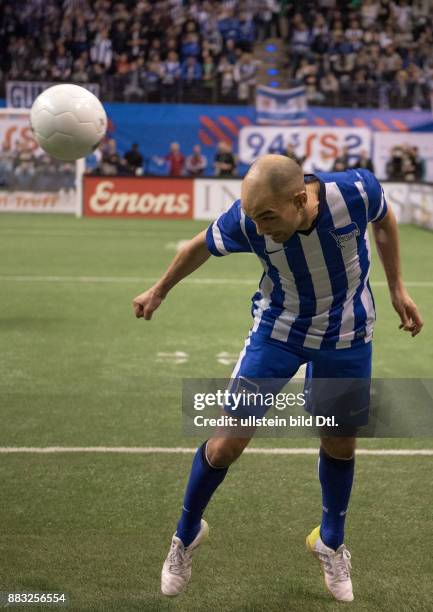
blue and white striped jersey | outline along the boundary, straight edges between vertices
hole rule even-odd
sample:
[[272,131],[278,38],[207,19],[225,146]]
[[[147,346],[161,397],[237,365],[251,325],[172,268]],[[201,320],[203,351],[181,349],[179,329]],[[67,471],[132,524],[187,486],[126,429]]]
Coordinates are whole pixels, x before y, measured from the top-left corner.
[[374,302],[368,279],[370,267],[370,247],[367,229],[368,222],[381,220],[388,210],[381,185],[372,173],[364,168],[334,173],[318,173],[305,180],[320,180],[320,199],[318,215],[312,227],[307,231],[298,231],[284,244],[275,243],[270,236],[259,236],[253,221],[244,214],[239,199],[207,229],[207,245],[212,255],[221,256],[237,252],[251,252],[257,255],[264,269],[258,290],[252,298],[253,329],[277,340],[316,349],[346,348],[369,342],[372,338],[375,315]]

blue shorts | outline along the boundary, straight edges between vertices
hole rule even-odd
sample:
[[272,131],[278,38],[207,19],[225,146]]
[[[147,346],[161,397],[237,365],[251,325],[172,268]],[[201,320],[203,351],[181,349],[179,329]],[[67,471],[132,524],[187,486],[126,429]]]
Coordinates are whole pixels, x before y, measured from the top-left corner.
[[[328,416],[334,415],[337,421],[345,421],[351,425],[362,426],[368,424],[368,417],[372,363],[372,346],[371,342],[351,348],[341,349],[312,349],[285,343],[268,337],[260,333],[252,332],[247,339],[233,372],[230,390],[238,392],[242,390],[276,394],[289,382],[301,365],[307,364],[304,391],[306,402],[305,408],[310,414]],[[254,413],[262,417],[268,408],[264,408]],[[228,406],[227,413],[231,410]]]

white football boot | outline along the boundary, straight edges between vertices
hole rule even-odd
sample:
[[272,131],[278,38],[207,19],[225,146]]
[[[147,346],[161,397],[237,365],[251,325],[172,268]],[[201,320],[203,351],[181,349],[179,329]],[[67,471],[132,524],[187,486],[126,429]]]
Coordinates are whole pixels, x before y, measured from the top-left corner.
[[200,530],[196,537],[190,545],[185,548],[182,541],[175,535],[173,535],[170,549],[162,568],[161,579],[161,591],[164,595],[172,597],[176,596],[184,591],[191,577],[192,556],[194,552],[208,537],[209,529],[207,522],[202,518]]
[[350,564],[351,555],[343,543],[336,551],[326,546],[323,542],[320,536],[320,526],[312,531],[306,538],[306,544],[307,548],[319,561],[323,570],[326,587],[336,600],[344,602],[350,602],[354,600],[351,578],[350,579],[351,562]]

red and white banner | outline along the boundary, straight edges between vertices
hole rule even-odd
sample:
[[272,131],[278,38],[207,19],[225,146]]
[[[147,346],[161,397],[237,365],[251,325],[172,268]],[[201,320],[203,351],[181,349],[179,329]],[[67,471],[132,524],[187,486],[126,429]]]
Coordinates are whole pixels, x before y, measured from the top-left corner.
[[96,176],[85,176],[83,188],[83,212],[84,216],[103,217],[128,217],[156,219],[161,218],[193,218],[194,197],[193,179],[178,179]]

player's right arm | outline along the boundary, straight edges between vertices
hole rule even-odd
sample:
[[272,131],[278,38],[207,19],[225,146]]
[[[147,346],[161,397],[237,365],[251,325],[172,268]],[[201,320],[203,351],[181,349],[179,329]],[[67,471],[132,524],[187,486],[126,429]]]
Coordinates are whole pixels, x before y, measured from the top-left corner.
[[208,248],[206,238],[206,229],[197,235],[178,251],[166,272],[155,285],[143,293],[134,298],[133,305],[135,316],[147,320],[151,319],[154,311],[158,308],[168,293],[177,283],[197,269],[207,261],[211,254]]
[[179,250],[163,277],[150,289],[136,297],[133,301],[133,306],[136,317],[150,320],[154,311],[158,308],[167,294],[178,282],[204,264],[211,255],[219,257],[233,253],[252,253],[252,248],[245,227],[246,220],[240,205],[240,200],[236,200],[228,210],[220,215],[210,226],[195,237]]

